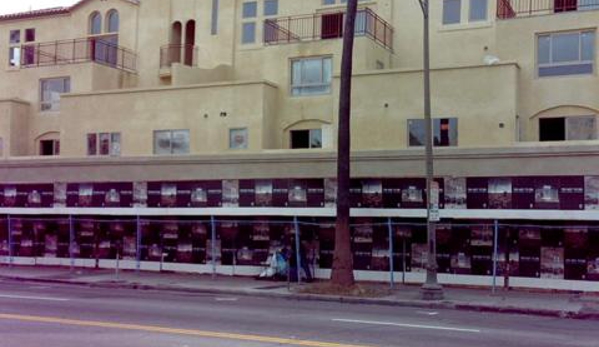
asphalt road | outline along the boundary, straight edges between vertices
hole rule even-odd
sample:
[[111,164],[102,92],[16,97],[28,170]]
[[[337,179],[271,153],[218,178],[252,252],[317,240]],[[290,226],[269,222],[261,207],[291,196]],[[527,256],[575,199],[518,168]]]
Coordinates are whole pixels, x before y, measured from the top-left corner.
[[238,297],[120,289],[105,289],[63,285],[48,285],[0,280],[0,347],[82,347],[86,346],[175,347],[202,347],[309,346],[320,347],[369,346],[426,347],[485,346],[536,347],[599,346],[599,324],[595,321],[574,320],[543,317],[444,310],[437,310],[268,299],[242,296]]

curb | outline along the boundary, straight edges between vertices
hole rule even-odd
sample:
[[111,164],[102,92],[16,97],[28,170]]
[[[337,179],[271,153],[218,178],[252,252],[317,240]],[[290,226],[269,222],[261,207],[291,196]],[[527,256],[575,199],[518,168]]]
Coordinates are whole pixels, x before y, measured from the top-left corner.
[[35,278],[26,278],[15,276],[6,276],[0,275],[0,279],[34,283],[47,283],[73,285],[94,288],[119,289],[148,290],[178,292],[176,293],[207,294],[234,295],[250,297],[270,298],[300,301],[329,302],[362,305],[372,305],[396,307],[406,307],[426,309],[441,309],[478,312],[485,312],[509,314],[515,314],[572,319],[599,320],[599,312],[592,312],[565,310],[557,310],[506,306],[480,305],[463,303],[447,300],[431,302],[419,300],[397,300],[362,298],[313,294],[265,292],[261,290],[233,289],[187,288],[179,288],[167,285],[151,285],[127,282],[102,282],[92,283],[83,281]]

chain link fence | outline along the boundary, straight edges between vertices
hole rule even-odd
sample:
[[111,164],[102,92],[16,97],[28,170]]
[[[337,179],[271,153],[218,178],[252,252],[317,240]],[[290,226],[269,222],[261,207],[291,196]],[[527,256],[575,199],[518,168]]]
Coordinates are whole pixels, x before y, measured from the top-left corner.
[[[57,216],[42,218],[23,216],[5,216],[0,218],[0,258],[4,264],[10,265],[27,260],[32,264],[53,264],[95,267],[122,267],[137,270],[187,269],[195,265],[212,274],[220,273],[218,269],[231,268],[233,274],[257,275],[273,265],[273,257],[280,253],[288,263],[293,280],[309,279],[315,274],[323,277],[332,266],[335,243],[335,220],[324,218],[213,218],[106,218],[79,216]],[[481,276],[492,277],[494,286],[500,278],[503,285],[509,286],[509,279],[515,277],[599,281],[599,224],[571,224],[482,221],[453,221],[436,225],[437,269],[440,274]],[[384,279],[391,283],[404,282],[412,274],[425,273],[427,264],[426,225],[423,221],[393,218],[354,218],[351,226],[354,269],[377,275],[379,280]]]

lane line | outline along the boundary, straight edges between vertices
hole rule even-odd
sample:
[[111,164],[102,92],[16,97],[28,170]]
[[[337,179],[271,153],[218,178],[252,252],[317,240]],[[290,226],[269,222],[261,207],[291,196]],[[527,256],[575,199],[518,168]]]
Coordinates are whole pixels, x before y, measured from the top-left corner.
[[234,302],[238,301],[238,298],[216,298],[215,301],[220,302]]
[[363,320],[341,319],[332,319],[332,321],[339,322],[361,324],[391,326],[420,329],[440,330],[447,331],[465,332],[470,333],[481,333],[481,330],[476,329],[464,328],[459,328],[439,326],[428,325],[408,324],[388,322],[371,321]]
[[172,328],[166,327],[131,324],[126,324],[111,322],[67,319],[54,317],[47,317],[12,314],[0,314],[0,320],[8,320],[39,323],[46,323],[75,326],[101,328],[147,332],[189,336],[231,340],[268,343],[295,346],[320,347],[368,347],[364,345],[356,345],[305,340],[301,340],[286,338],[281,338],[265,336],[228,333],[198,330]]
[[5,299],[9,299],[28,300],[49,301],[57,301],[61,302],[70,301],[70,299],[62,298],[41,297],[35,296],[10,295],[6,294],[0,294],[0,299],[4,298]]
[[440,314],[438,312],[422,311],[416,311],[416,313],[424,315],[433,316]]

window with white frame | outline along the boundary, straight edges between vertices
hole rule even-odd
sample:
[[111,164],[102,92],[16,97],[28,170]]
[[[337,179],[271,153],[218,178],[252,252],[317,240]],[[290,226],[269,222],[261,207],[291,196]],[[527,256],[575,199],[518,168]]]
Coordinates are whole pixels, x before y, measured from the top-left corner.
[[469,22],[483,21],[487,21],[488,11],[488,0],[469,0]]
[[229,129],[229,149],[248,149],[248,128],[235,128],[233,129]]
[[314,57],[312,58],[304,58],[292,60],[291,75],[291,94],[294,96],[307,96],[312,95],[327,94],[331,92],[332,68],[332,57]]
[[44,156],[53,156],[60,155],[60,140],[56,139],[46,139],[44,140],[40,140],[39,143],[39,155]]
[[241,25],[242,32],[241,33],[241,44],[251,44],[256,43],[256,21],[258,13],[258,1],[252,1],[250,2],[244,2],[242,5],[242,19],[243,21]]
[[21,30],[10,30],[9,37],[9,67],[19,67],[21,64]]
[[70,92],[70,77],[61,77],[59,78],[54,78],[44,79],[40,81],[40,89],[41,93],[40,98],[40,111],[58,111],[60,108],[60,98],[61,94]]
[[597,125],[596,116],[593,115],[589,116],[573,116],[561,117],[539,118],[539,141],[563,141],[586,140],[597,140]]
[[87,156],[94,156],[98,155],[103,156],[120,156],[121,152],[121,134],[117,132],[110,133],[107,132],[103,133],[93,133],[87,134]]
[[161,155],[185,154],[189,154],[190,148],[190,143],[189,130],[160,130],[158,131],[154,131],[154,154]]
[[322,148],[322,129],[307,129],[305,130],[294,130],[290,131],[290,149],[305,149]]
[[443,0],[443,25],[452,24],[456,24],[461,22],[461,0]]
[[552,33],[539,35],[537,39],[537,54],[538,76],[542,77],[585,74],[591,74],[594,72],[595,50],[595,31],[583,31]]

